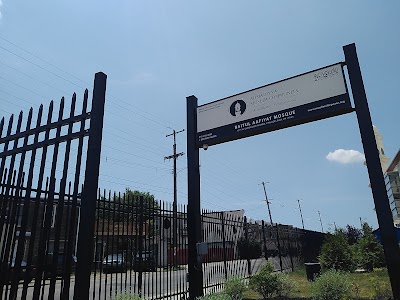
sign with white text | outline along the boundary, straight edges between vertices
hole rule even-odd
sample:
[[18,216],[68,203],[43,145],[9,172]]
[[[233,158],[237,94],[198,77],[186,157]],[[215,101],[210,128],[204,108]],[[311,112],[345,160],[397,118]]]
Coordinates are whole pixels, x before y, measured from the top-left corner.
[[213,145],[262,133],[305,123],[354,111],[351,105],[341,63],[333,65],[277,82],[232,96],[197,107],[197,146]]

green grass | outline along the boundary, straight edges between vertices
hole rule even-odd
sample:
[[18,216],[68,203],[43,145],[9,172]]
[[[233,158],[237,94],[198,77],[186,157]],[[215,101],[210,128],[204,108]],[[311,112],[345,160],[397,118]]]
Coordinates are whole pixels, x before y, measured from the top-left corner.
[[[382,284],[389,284],[390,287],[388,274],[386,269],[378,269],[370,273],[351,273],[350,277],[353,283],[353,286],[358,286],[358,295],[353,295],[362,298],[371,298],[374,293],[374,288],[371,282],[375,280]],[[307,298],[311,297],[311,283],[307,279],[306,275],[305,268],[300,268],[292,272],[288,273],[289,277],[296,282],[298,290],[293,297],[303,298],[301,297]],[[261,299],[260,295],[253,291],[246,291],[243,298],[250,299]]]

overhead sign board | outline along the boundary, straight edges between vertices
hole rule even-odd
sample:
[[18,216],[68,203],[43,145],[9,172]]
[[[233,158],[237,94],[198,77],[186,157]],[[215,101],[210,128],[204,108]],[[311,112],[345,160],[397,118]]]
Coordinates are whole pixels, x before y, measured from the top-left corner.
[[351,104],[341,63],[333,65],[264,86],[197,107],[197,146],[212,145],[262,133],[305,123],[346,113],[353,111]]

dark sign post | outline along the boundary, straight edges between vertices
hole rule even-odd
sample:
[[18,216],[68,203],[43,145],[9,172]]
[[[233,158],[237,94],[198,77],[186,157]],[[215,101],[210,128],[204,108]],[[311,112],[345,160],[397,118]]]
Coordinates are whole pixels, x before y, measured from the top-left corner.
[[199,150],[196,144],[197,122],[197,116],[196,112],[198,99],[194,96],[189,96],[187,99],[187,155],[188,177],[188,209],[187,213],[188,245],[188,261],[189,283],[189,298],[193,300],[203,295],[203,275],[201,263],[197,251],[196,245],[201,242],[201,221],[200,198],[200,181],[199,158]]
[[400,251],[396,236],[391,210],[379,159],[379,153],[377,148],[369,109],[356,50],[355,44],[351,44],[343,47],[347,67],[354,100],[357,117],[363,146],[365,154],[367,167],[375,205],[376,213],[381,234],[386,259],[387,267],[390,278],[394,299],[400,300]]
[[338,63],[261,87],[199,106],[195,96],[187,97],[187,146],[188,178],[188,209],[189,291],[190,299],[194,299],[203,294],[202,285],[202,270],[197,253],[196,244],[201,241],[200,183],[199,160],[199,148],[213,145],[323,119],[356,111],[378,220],[393,294],[395,300],[400,300],[400,252],[396,237],[393,221],[380,162],[367,101],[354,43],[343,47],[355,105],[355,109],[352,108],[343,70],[344,63]]

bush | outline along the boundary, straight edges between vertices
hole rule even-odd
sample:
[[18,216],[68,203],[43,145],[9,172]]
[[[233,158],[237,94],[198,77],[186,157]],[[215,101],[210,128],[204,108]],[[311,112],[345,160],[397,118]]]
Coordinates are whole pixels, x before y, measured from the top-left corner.
[[114,299],[115,300],[141,300],[144,298],[142,298],[138,295],[136,294],[132,294],[128,292],[127,293],[119,294],[116,295]]
[[264,273],[265,274],[260,273],[254,275],[249,278],[249,286],[255,291],[262,295],[263,299],[267,299],[275,295],[277,290],[278,290],[279,285],[278,278],[276,275],[269,273],[270,274]]
[[232,300],[238,300],[242,299],[243,292],[247,289],[246,285],[242,279],[238,277],[231,277],[225,282],[224,289],[224,293],[228,295]]
[[319,300],[333,300],[350,299],[352,286],[349,276],[345,273],[338,271],[333,270],[329,270],[320,276],[312,283],[311,288],[312,293],[315,298]]
[[263,299],[271,298],[276,296],[285,297],[289,296],[295,289],[295,285],[293,281],[285,274],[272,274],[273,267],[269,262],[261,267],[259,272],[249,278],[249,286],[255,291],[262,295]]
[[323,269],[326,270],[332,269],[344,271],[352,271],[356,268],[353,259],[353,254],[351,249],[345,237],[341,232],[338,231],[333,234],[328,235],[322,246],[321,251],[319,258],[320,263]]
[[277,292],[278,296],[283,297],[289,297],[298,290],[298,289],[295,282],[292,280],[290,278],[287,274],[278,274],[278,288]]

